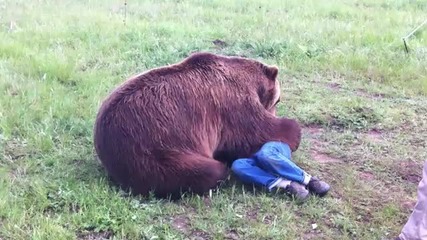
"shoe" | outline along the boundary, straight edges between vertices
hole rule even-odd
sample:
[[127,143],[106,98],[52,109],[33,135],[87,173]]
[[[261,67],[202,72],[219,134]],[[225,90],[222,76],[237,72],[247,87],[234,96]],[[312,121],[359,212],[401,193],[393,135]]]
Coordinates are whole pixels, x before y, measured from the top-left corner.
[[286,188],[285,186],[285,191],[289,193],[290,195],[294,196],[297,200],[302,201],[306,201],[309,196],[309,192],[305,187],[304,185],[292,181]]
[[311,179],[308,184],[307,186],[308,186],[309,191],[321,197],[325,196],[328,192],[330,190],[330,186],[325,182],[324,181],[320,181],[317,177],[311,177]]
[[306,186],[297,182],[296,182],[281,178],[275,181],[271,187],[271,188],[275,188],[278,190],[282,189],[283,190],[287,193],[291,195],[296,199],[300,201],[305,201],[309,196],[309,192],[306,188]]

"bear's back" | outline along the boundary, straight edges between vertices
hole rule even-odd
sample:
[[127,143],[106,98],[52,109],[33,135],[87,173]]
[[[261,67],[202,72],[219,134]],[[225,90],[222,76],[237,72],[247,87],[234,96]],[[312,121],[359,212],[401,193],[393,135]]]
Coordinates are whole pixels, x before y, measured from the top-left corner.
[[221,117],[235,104],[239,101],[239,92],[243,91],[243,87],[233,81],[227,74],[228,70],[216,56],[208,54],[199,54],[186,59],[180,63],[147,71],[129,79],[114,90],[103,103],[97,117],[95,136],[97,140],[104,139],[104,145],[108,142],[111,147],[117,146],[117,141],[126,141],[129,146],[145,146],[147,151],[154,148],[190,148],[199,147],[198,144],[208,138],[217,138],[218,129],[221,124]]

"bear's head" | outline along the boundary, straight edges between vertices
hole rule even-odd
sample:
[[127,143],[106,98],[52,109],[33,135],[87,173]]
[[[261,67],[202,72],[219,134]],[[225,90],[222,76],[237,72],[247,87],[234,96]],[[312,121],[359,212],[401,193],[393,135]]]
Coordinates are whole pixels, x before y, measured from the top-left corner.
[[204,69],[208,69],[210,66],[213,70],[212,73],[220,71],[220,77],[227,76],[231,76],[233,82],[242,87],[246,88],[256,96],[261,104],[267,111],[273,115],[276,115],[276,106],[280,99],[280,85],[277,78],[278,74],[278,68],[275,66],[271,66],[263,63],[257,60],[243,57],[233,56],[225,56],[202,52],[192,53],[192,55],[184,61],[186,66],[197,66]]
[[280,84],[277,78],[278,72],[278,68],[274,66],[269,66],[262,64],[261,65],[262,72],[265,74],[265,79],[260,78],[262,79],[261,83],[258,87],[257,92],[261,103],[271,114],[276,115],[276,109],[277,105],[280,101]]
[[252,59],[236,57],[232,57],[231,60],[235,66],[233,69],[238,77],[243,81],[249,84],[251,91],[255,91],[258,97],[260,102],[266,110],[270,113],[274,115],[276,114],[276,104],[280,101],[280,97],[281,93],[279,80],[277,79],[278,73],[278,68],[274,66],[267,65],[259,61]]

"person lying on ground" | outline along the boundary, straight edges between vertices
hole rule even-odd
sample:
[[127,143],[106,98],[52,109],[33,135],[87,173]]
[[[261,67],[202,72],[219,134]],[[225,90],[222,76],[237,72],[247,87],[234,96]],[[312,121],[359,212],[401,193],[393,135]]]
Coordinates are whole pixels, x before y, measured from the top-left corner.
[[291,148],[285,143],[272,141],[263,145],[259,151],[254,154],[251,158],[241,158],[234,161],[231,168],[233,173],[243,182],[249,184],[253,184],[268,188],[269,191],[275,190],[284,190],[298,200],[306,200],[311,192],[312,193],[321,197],[325,196],[331,188],[326,182],[319,180],[319,178],[312,176],[295,164],[291,159]]

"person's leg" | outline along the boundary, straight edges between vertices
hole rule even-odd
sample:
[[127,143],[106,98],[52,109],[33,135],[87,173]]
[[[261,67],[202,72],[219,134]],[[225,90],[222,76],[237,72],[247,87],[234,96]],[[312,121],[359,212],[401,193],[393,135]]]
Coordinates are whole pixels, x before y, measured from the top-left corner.
[[287,179],[301,183],[306,185],[309,183],[311,176],[291,161],[291,149],[287,144],[279,142],[268,142],[262,146],[260,150],[255,154],[255,158],[258,165],[265,170],[281,176]]
[[417,190],[417,202],[412,213],[409,218],[407,222],[404,226],[399,236],[399,238],[403,240],[422,239],[427,239],[427,161],[425,161],[423,169],[423,175],[422,179],[419,184]]
[[330,187],[326,182],[320,181],[317,177],[313,177],[294,163],[291,159],[291,151],[290,147],[286,144],[281,142],[276,142],[272,141],[274,142],[269,142],[263,145],[259,151],[254,155],[258,166],[259,166],[266,171],[271,173],[276,174],[286,179],[300,183],[304,185],[308,186],[309,190],[314,193],[320,196],[323,196],[329,191]]
[[243,159],[238,159],[234,161],[231,167],[232,170],[239,179],[243,182],[249,184],[253,183],[259,186],[267,187],[270,191],[275,182],[280,181],[280,178],[263,170],[258,167],[253,159],[247,158],[241,158]]
[[309,192],[301,185],[295,183],[278,176],[269,173],[262,169],[258,167],[255,160],[250,158],[242,158],[234,161],[231,168],[235,175],[243,182],[249,184],[254,184],[268,188],[270,192],[274,189],[283,189],[296,197],[297,199],[304,200],[308,197]]

